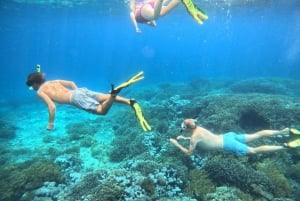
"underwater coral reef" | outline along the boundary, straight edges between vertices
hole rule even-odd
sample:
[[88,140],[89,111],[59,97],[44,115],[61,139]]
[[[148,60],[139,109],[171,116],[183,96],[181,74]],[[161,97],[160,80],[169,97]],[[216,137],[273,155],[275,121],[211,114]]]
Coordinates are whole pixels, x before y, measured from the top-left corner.
[[[186,118],[196,118],[201,125],[217,133],[232,131],[244,133],[264,129],[281,129],[287,127],[300,128],[300,81],[261,78],[248,80],[212,80],[208,79],[196,80],[186,83],[168,83],[142,87],[126,94],[137,99],[153,129],[149,132],[143,132],[137,121],[133,110],[129,107],[115,105],[106,117],[94,116],[67,106],[60,106],[55,130],[46,132],[41,119],[47,117],[47,110],[32,116],[33,107],[18,107],[20,111],[24,110],[21,116],[5,111],[6,119],[0,121],[1,131],[0,140],[0,173],[1,177],[0,192],[0,201],[17,200],[27,201],[31,200],[38,201],[48,200],[67,201],[75,200],[90,201],[118,201],[157,200],[161,201],[176,200],[184,201],[239,200],[253,201],[258,200],[278,200],[282,201],[299,200],[300,194],[300,149],[290,149],[278,152],[239,157],[228,153],[203,151],[198,148],[192,156],[185,156],[169,143],[168,139],[179,134],[181,121]],[[270,137],[251,144],[254,146],[262,144],[281,144],[291,137]]]

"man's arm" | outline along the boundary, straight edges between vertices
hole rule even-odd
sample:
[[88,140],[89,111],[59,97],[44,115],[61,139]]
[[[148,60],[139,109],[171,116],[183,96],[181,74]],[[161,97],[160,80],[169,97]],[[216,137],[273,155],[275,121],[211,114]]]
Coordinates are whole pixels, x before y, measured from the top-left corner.
[[38,96],[46,103],[48,107],[48,111],[49,117],[48,124],[46,128],[48,130],[52,130],[54,126],[55,113],[56,107],[54,103],[49,97],[48,95],[47,95],[43,92],[38,92]]
[[73,89],[77,89],[77,88],[76,84],[72,81],[60,80],[58,80],[59,83],[66,87]]
[[170,138],[170,142],[180,149],[181,151],[188,155],[191,155],[194,150],[196,146],[196,144],[194,142],[190,141],[190,144],[189,149],[187,149],[178,143],[179,142],[175,139]]

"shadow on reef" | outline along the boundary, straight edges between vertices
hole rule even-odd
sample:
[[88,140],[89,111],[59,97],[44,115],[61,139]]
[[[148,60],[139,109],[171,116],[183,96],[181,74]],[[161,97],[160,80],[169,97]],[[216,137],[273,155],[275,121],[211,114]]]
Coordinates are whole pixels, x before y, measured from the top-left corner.
[[0,119],[0,140],[7,140],[14,139],[16,137],[16,133],[17,127],[10,123],[10,122],[3,120]]

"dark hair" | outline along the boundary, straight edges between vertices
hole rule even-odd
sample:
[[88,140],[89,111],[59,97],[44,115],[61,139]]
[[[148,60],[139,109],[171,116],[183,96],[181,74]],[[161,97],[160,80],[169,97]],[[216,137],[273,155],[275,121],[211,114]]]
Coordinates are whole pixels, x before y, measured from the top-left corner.
[[36,84],[40,85],[44,83],[45,81],[45,79],[42,73],[38,72],[34,72],[36,73],[32,73],[28,75],[27,80],[26,82],[27,86],[33,86],[31,85]]

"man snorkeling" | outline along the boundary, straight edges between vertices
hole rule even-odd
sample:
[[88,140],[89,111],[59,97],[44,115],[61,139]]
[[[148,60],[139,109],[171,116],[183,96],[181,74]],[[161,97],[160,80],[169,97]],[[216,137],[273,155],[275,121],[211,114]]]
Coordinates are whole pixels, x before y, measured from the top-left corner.
[[[188,155],[192,154],[196,147],[198,145],[205,150],[221,150],[233,153],[241,156],[249,154],[255,154],[267,152],[272,152],[282,150],[288,148],[292,148],[300,146],[300,139],[295,140],[288,143],[284,143],[283,145],[264,145],[256,147],[251,147],[246,144],[250,142],[264,137],[279,135],[299,135],[300,131],[293,129],[286,128],[281,130],[263,130],[256,132],[252,134],[237,134],[233,132],[226,133],[221,135],[217,135],[206,129],[197,125],[196,120],[192,119],[187,119],[182,122],[181,127],[181,132],[184,131],[192,134],[190,137],[186,137],[179,135],[176,139],[170,138],[170,142],[180,149],[183,152]],[[179,144],[177,140],[181,140],[179,139],[189,140],[190,144],[188,149]]]
[[138,23],[143,23],[152,26],[156,26],[156,20],[160,17],[167,15],[170,12],[182,2],[190,15],[194,18],[195,21],[200,24],[203,24],[203,21],[208,19],[208,16],[200,9],[194,4],[192,0],[130,0],[130,17],[133,24],[137,33],[141,33],[141,31],[138,25]]
[[138,119],[144,131],[152,130],[151,128],[145,119],[143,115],[140,107],[134,99],[128,99],[117,95],[124,88],[144,78],[143,75],[143,71],[132,77],[132,78],[115,88],[113,84],[110,93],[106,94],[89,90],[85,88],[78,88],[76,84],[73,81],[61,80],[46,81],[43,73],[40,72],[40,65],[37,65],[37,72],[29,74],[26,83],[31,89],[35,90],[40,98],[45,102],[48,107],[48,111],[49,115],[48,123],[46,129],[51,131],[54,127],[54,123],[56,108],[55,103],[65,104],[69,104],[77,107],[91,113],[99,115],[105,115],[110,109],[113,103],[116,102],[124,104],[129,105],[133,108]]

